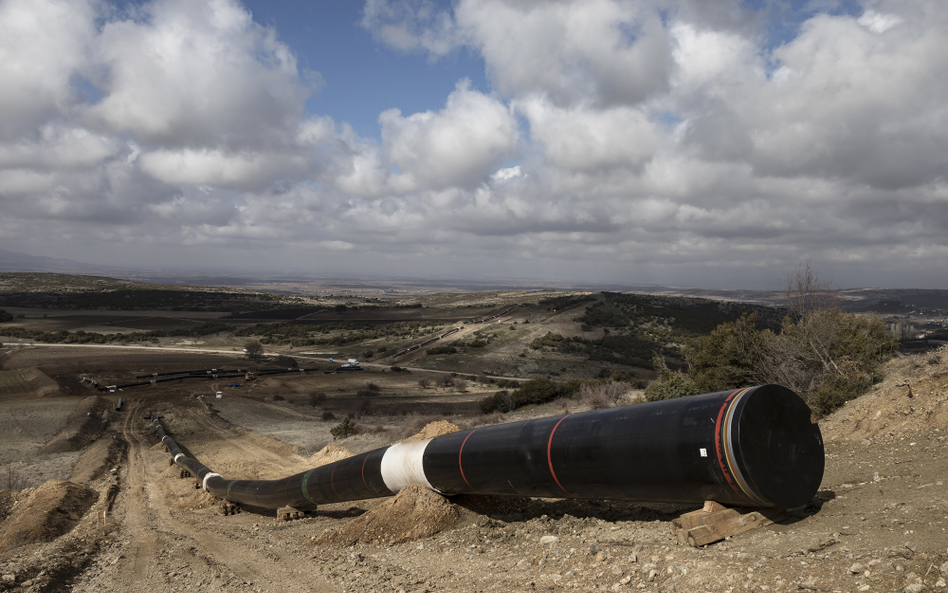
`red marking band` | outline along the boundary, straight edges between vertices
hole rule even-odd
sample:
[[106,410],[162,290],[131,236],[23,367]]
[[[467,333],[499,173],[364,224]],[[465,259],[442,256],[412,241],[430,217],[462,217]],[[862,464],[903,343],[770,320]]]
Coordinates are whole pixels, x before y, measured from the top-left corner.
[[459,468],[462,478],[465,482],[469,488],[474,489],[473,488],[466,478],[461,461],[461,455],[463,451],[464,446],[471,435],[479,429],[474,429],[468,434],[462,442],[461,446],[459,450],[458,460]]
[[727,397],[718,413],[715,425],[715,451],[722,471],[728,483],[735,492],[739,495],[744,495],[736,485],[726,464],[722,454],[722,441],[723,437],[721,429],[721,421],[725,411],[734,396],[738,394],[741,390],[736,390]]
[[364,471],[365,465],[367,461],[368,457],[368,454],[364,459],[361,471],[363,483],[367,490],[369,490],[369,488],[365,480]]
[[335,469],[339,466],[334,466],[333,470],[331,473],[331,485],[334,492],[334,494],[338,494],[336,491],[334,484],[334,475]]
[[553,466],[551,456],[551,447],[554,433],[558,427],[569,415],[567,415],[560,419],[552,429],[548,442],[547,453],[549,469],[553,478],[556,483],[565,494],[570,495],[561,484],[556,475]]

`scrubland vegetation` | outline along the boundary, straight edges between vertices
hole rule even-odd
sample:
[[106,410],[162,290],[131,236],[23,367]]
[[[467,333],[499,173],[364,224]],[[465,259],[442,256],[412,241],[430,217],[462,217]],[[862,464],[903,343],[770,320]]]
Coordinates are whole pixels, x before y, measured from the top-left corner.
[[[344,302],[231,289],[164,286],[82,277],[49,275],[0,275],[0,305],[15,307],[90,309],[90,324],[83,329],[81,314],[43,313],[26,320],[0,309],[0,336],[38,343],[91,344],[172,344],[188,339],[248,347],[247,359],[262,361],[264,349],[284,355],[278,366],[296,366],[295,349],[331,346],[344,356],[390,365],[391,370],[408,371],[408,366],[456,372],[498,390],[480,401],[483,413],[503,412],[560,399],[579,399],[595,407],[622,403],[622,393],[643,389],[647,401],[766,383],[780,383],[803,395],[817,414],[826,414],[860,394],[878,380],[878,367],[896,352],[898,345],[880,318],[841,311],[837,293],[807,266],[787,278],[784,308],[697,298],[606,292],[533,293],[430,296],[405,304],[347,297]],[[184,313],[174,319],[138,317],[94,317],[94,311],[142,309],[220,311],[213,319],[190,317]],[[478,323],[503,311],[511,312],[487,323]],[[453,328],[458,332],[446,340],[437,337]],[[163,329],[135,330],[149,325]],[[101,331],[103,323],[115,331]],[[399,358],[411,347],[411,356]]]

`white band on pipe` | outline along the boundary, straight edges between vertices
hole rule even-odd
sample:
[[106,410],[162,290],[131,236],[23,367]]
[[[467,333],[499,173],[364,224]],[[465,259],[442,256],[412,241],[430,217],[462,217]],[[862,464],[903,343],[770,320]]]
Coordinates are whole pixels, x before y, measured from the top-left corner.
[[184,457],[183,453],[178,453],[180,454],[175,455],[173,460],[176,465],[179,457]]
[[218,477],[222,477],[220,474],[212,472],[206,474],[203,480],[203,482],[202,486],[205,491],[207,491],[207,482],[210,478],[215,476]]
[[383,455],[380,468],[383,481],[389,490],[396,493],[406,486],[418,485],[434,491],[434,489],[425,476],[423,466],[423,455],[426,448],[432,439],[409,443],[398,443],[389,447]]

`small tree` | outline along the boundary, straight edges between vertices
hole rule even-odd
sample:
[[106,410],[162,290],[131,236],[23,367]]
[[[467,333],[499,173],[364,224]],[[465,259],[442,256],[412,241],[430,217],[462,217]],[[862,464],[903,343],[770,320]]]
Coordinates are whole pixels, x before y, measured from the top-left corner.
[[258,341],[254,340],[246,343],[244,346],[244,350],[246,358],[251,361],[258,361],[263,358],[264,349],[262,344]]
[[644,394],[646,400],[651,402],[699,394],[693,381],[686,375],[679,371],[673,371],[667,367],[664,358],[657,356],[653,358],[653,365],[659,373],[659,377],[646,388]]
[[356,434],[357,428],[356,423],[350,419],[348,415],[346,415],[340,424],[330,429],[330,432],[334,439],[343,439]]
[[454,379],[454,388],[457,392],[462,393],[467,390],[468,384],[466,380],[462,379]]
[[499,391],[492,395],[484,398],[479,404],[479,409],[486,414],[491,413],[495,411],[505,413],[513,410],[513,401],[511,395],[507,390]]
[[601,409],[617,405],[621,397],[627,392],[629,388],[628,384],[612,381],[607,381],[594,384],[585,384],[580,388],[579,395],[581,401],[592,409]]
[[0,489],[6,490],[12,492],[16,492],[26,488],[26,478],[15,466],[11,464],[6,466],[0,475]]
[[431,380],[428,378],[419,378],[417,382],[417,383],[422,389],[426,389],[431,386]]

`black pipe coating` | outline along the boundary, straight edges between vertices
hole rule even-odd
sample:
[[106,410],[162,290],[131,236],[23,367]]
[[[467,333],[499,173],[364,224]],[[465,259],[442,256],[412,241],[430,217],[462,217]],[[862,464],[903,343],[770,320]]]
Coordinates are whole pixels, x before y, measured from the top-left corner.
[[156,421],[158,432],[180,466],[188,468],[210,493],[230,501],[268,508],[290,506],[304,511],[323,504],[389,496],[408,485],[421,485],[446,495],[471,494],[700,503],[709,499],[732,506],[793,508],[807,503],[818,490],[824,471],[824,450],[819,427],[810,421],[810,409],[793,391],[776,384],[466,430],[415,443],[400,443],[303,472],[280,480],[227,480],[193,459],[185,457]]

